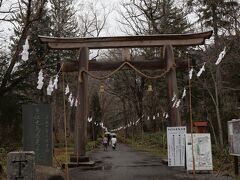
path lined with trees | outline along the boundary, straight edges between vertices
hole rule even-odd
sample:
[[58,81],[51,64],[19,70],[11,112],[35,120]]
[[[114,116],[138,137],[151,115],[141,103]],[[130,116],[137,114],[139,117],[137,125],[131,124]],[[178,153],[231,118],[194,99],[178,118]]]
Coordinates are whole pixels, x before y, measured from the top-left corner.
[[[108,21],[112,9],[95,1],[83,1],[79,4],[72,0],[65,1],[59,0],[28,0],[16,1],[0,0],[0,132],[0,144],[1,152],[8,152],[22,147],[22,105],[33,103],[50,103],[53,108],[53,129],[55,146],[63,147],[64,143],[63,88],[59,83],[59,89],[53,92],[52,96],[47,96],[46,91],[50,78],[58,72],[57,66],[60,61],[67,60],[77,61],[78,52],[48,50],[39,41],[36,35],[72,37],[95,37],[110,33],[108,29],[112,24]],[[192,81],[192,105],[193,121],[204,120],[208,122],[207,131],[211,133],[214,157],[221,160],[225,158],[223,152],[227,151],[227,121],[239,118],[240,114],[240,78],[239,74],[240,64],[240,6],[238,0],[186,0],[180,2],[176,0],[138,0],[126,2],[120,0],[114,11],[118,13],[119,31],[128,35],[143,35],[176,33],[191,33],[201,31],[213,30],[214,37],[205,45],[193,48],[182,49],[174,48],[175,59],[180,62],[189,60],[193,63],[194,73]],[[140,76],[132,71],[124,70],[112,77],[101,81],[89,79],[88,95],[89,109],[88,116],[93,119],[88,125],[88,141],[95,140],[102,134],[101,127],[95,125],[102,122],[110,129],[114,129],[141,118],[140,125],[128,128],[121,132],[123,136],[137,141],[158,132],[163,134],[161,147],[165,147],[166,137],[165,133],[169,120],[161,117],[168,110],[166,106],[167,100],[167,91],[165,79],[157,80],[151,80]],[[164,51],[160,48],[145,48],[131,50],[131,60],[139,60],[153,61],[159,58]],[[121,52],[113,48],[113,50],[92,52],[91,60],[100,62],[117,61],[122,61]],[[68,105],[66,109],[67,117],[67,138],[72,146],[76,108]],[[189,95],[181,103],[179,109],[183,125],[189,126]],[[184,88],[188,89],[188,70],[177,70],[178,89],[180,93]],[[78,73],[71,73],[65,77],[65,84],[68,84],[74,96],[78,93],[76,84]],[[29,42],[29,61],[21,61],[22,46],[28,36]],[[42,90],[36,90],[38,73],[42,68],[44,73],[45,83]],[[215,62],[219,54],[225,47],[227,52],[222,62],[216,67]],[[206,62],[206,70],[199,78],[194,75],[202,66]],[[1,165],[6,162],[5,153],[0,153]],[[145,73],[153,75],[161,73],[160,71],[145,71]],[[226,157],[229,165],[232,161],[231,157]],[[153,91],[146,91],[151,86]],[[105,74],[97,71],[97,75]],[[61,76],[58,82],[62,82]],[[103,90],[99,91],[100,86]],[[161,116],[157,117],[158,112]]]

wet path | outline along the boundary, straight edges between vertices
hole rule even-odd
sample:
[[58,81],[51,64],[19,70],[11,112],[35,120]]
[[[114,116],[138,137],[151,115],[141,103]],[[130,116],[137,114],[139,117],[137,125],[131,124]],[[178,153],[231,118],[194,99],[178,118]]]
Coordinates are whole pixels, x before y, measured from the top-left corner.
[[[72,168],[70,171],[71,179],[74,180],[149,180],[166,180],[181,179],[183,180],[192,179],[192,175],[186,173],[184,169],[175,168],[171,168],[161,163],[161,159],[157,157],[147,155],[146,153],[133,150],[129,147],[123,144],[118,144],[116,152],[109,148],[108,151],[103,151],[102,147],[100,148],[90,155],[91,159],[94,160],[101,161],[101,163],[97,165],[95,169]],[[231,178],[226,177],[216,178],[211,174],[203,174],[205,175],[200,175],[198,179],[217,179],[226,180]]]

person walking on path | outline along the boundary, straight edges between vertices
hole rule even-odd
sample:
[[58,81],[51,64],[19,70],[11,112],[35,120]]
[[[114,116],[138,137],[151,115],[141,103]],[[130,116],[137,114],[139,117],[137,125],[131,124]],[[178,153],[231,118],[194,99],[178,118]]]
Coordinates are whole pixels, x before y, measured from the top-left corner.
[[116,140],[116,135],[113,135],[111,139],[112,149],[115,150],[116,148],[117,138]]
[[108,142],[108,147],[110,145],[111,137],[110,133],[107,134]]
[[108,141],[108,139],[106,135],[105,135],[103,139],[104,152],[105,151],[107,151]]
[[106,138],[107,136],[108,142],[108,147],[110,145],[111,137],[111,133],[107,131],[105,133]]

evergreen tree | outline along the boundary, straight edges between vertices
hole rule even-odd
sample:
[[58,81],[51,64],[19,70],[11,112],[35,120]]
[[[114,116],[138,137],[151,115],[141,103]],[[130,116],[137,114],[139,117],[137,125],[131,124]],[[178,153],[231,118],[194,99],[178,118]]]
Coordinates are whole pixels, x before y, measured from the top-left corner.
[[78,36],[79,32],[78,24],[76,20],[76,11],[74,8],[73,4],[73,0],[50,0],[51,6],[50,14],[52,19],[54,23],[52,27],[52,36],[59,37],[74,37]]
[[233,23],[235,24],[237,16],[235,19],[232,15],[233,11],[235,14],[239,8],[239,5],[237,1],[233,0],[227,1],[229,0],[210,0],[212,1],[206,0],[188,0],[187,3],[188,7],[191,7],[188,9],[196,11],[199,18],[197,22],[201,22],[207,28],[212,28],[214,32],[215,41],[217,42],[219,38],[219,34],[221,30],[225,29],[229,29],[229,27],[231,27]]
[[[231,86],[231,83],[229,81],[230,77],[235,77],[235,72],[233,70],[226,73],[226,70],[233,67],[238,67],[238,63],[236,63],[236,59],[234,58],[228,59],[227,56],[224,58],[229,60],[228,63],[222,63],[217,66],[215,65],[215,61],[222,50],[226,47],[228,52],[233,52],[236,47],[233,45],[236,41],[236,37],[238,30],[236,30],[238,26],[235,22],[239,15],[239,4],[233,0],[229,1],[223,0],[211,0],[213,1],[202,0],[198,1],[194,0],[188,0],[188,7],[192,10],[196,11],[198,16],[198,22],[204,26],[203,28],[208,28],[213,29],[214,33],[214,43],[210,45],[210,48],[207,48],[207,51],[201,53],[204,59],[199,59],[203,61],[209,60],[208,63],[209,68],[207,70],[207,74],[204,78],[204,82],[203,84],[205,92],[209,98],[208,100],[204,95],[198,99],[204,99],[210,105],[204,111],[210,112],[209,119],[212,124],[213,130],[217,132],[219,139],[216,143],[218,145],[222,148],[226,139],[226,135],[227,133],[223,127],[226,126],[229,119],[224,117],[224,113],[221,113],[226,109],[230,108],[226,104],[226,99],[236,99],[236,96],[231,98],[226,94],[230,93],[232,95],[235,93],[224,90],[224,86]],[[213,128],[216,126],[217,128]]]
[[[46,2],[45,0],[39,1],[27,0],[29,1],[19,2],[18,6],[19,10],[18,13],[13,14],[8,20],[15,24],[14,32],[15,34],[11,37],[12,42],[11,51],[5,56],[1,56],[3,59],[1,66],[2,70],[1,75],[0,98],[1,103],[0,106],[0,123],[1,125],[0,136],[5,138],[0,138],[0,142],[4,147],[4,144],[15,143],[20,143],[21,137],[21,108],[22,104],[29,102],[31,97],[28,90],[32,88],[32,83],[28,83],[26,80],[36,71],[36,63],[30,58],[25,62],[21,60],[21,56],[22,46],[25,42],[28,35],[30,35],[31,30],[38,22],[42,17],[44,6]],[[17,138],[9,138],[11,137],[19,137]],[[30,51],[30,56],[31,54],[31,48]]]
[[[76,37],[79,33],[78,24],[76,21],[76,11],[74,8],[73,0],[50,0],[50,4],[51,4],[49,12],[48,11],[51,22],[51,31],[50,35],[56,37]],[[62,141],[63,139],[62,132],[64,128],[63,118],[62,114],[63,106],[62,107],[63,101],[61,88],[61,79],[59,79],[59,90],[54,93],[52,98],[54,113],[54,132],[56,141]],[[78,59],[77,55],[77,51],[57,50],[52,50],[48,53],[49,55],[47,62],[46,60],[46,65],[54,61],[55,63],[55,68],[51,70],[56,74],[57,65],[60,61],[69,60],[76,60]],[[66,101],[67,107],[66,105],[66,110],[68,122],[67,128],[69,128],[70,137],[73,137],[74,126],[75,122],[75,107],[70,107]],[[72,73],[66,76],[65,81],[66,85],[68,83],[70,87],[74,97],[76,97],[76,93],[77,87],[75,79],[78,73]],[[49,72],[50,75],[54,73]]]
[[[74,57],[73,52],[56,53],[53,51],[48,51],[45,45],[43,45],[39,42],[38,35],[53,36],[75,36],[75,34],[78,30],[76,20],[73,24],[73,16],[75,12],[72,8],[71,1],[51,1],[53,4],[50,10],[45,4],[45,0],[41,1],[30,0],[25,4],[20,4],[22,9],[21,13],[14,14],[14,23],[18,24],[14,27],[14,34],[12,37],[11,56],[0,56],[4,59],[1,64],[2,71],[1,80],[0,95],[1,99],[0,112],[1,126],[2,130],[1,133],[7,134],[15,131],[20,138],[21,126],[21,105],[30,102],[51,102],[54,98],[45,95],[46,90],[50,77],[57,74],[57,63],[62,59]],[[27,37],[29,41],[29,60],[25,62],[21,60],[22,45],[24,44]],[[38,73],[42,68],[44,72],[44,86],[42,91],[36,90]],[[13,119],[10,115],[7,120],[5,115],[10,113],[6,110],[10,110],[13,115]],[[62,98],[57,98],[59,99],[58,103],[62,102]],[[0,139],[0,143],[4,143],[4,139]],[[10,64],[6,62],[10,60]],[[15,128],[7,128],[10,127],[17,127]],[[61,95],[56,97],[62,97]]]
[[121,13],[124,19],[124,23],[129,28],[136,34],[153,34],[160,33],[158,34],[169,33],[183,33],[188,31],[189,25],[187,21],[186,14],[181,7],[177,7],[174,4],[174,0],[137,0],[127,4],[123,4],[123,8],[124,8],[126,13],[123,12]]

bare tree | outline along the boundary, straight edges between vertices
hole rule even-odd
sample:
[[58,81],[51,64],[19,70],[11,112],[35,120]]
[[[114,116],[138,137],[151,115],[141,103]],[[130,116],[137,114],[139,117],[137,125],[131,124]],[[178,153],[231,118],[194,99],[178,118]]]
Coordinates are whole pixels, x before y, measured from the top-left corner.
[[98,37],[102,31],[106,28],[107,19],[110,13],[111,13],[111,9],[107,9],[105,5],[104,4],[100,4],[96,1],[91,1],[89,2],[85,2],[85,4],[82,4],[81,9],[78,10],[79,15],[78,18],[79,19],[80,35],[82,37]]
[[207,46],[208,51],[204,52],[208,55],[204,59],[208,61],[208,70],[210,74],[209,78],[203,83],[205,89],[208,93],[212,101],[216,114],[216,120],[218,129],[219,137],[219,144],[221,148],[224,146],[224,129],[223,127],[226,121],[223,121],[222,107],[224,107],[223,98],[224,100],[223,80],[224,78],[223,73],[226,66],[221,63],[217,66],[214,64],[216,60],[218,55],[226,45],[228,52],[231,48],[230,45],[233,38],[238,33],[239,21],[239,5],[236,1],[201,1],[189,0],[187,5],[190,5],[190,9],[192,8],[197,15],[198,13],[198,21],[201,25],[201,29],[208,28],[212,28],[214,32],[214,41],[210,49]]
[[[19,55],[22,50],[22,46],[24,42],[27,37],[32,25],[36,22],[41,19],[44,6],[47,1],[47,0],[34,1],[32,0],[24,0],[20,2],[18,2],[18,13],[12,10],[10,11],[13,13],[10,17],[6,17],[1,20],[11,22],[17,26],[17,23],[19,23],[18,27],[19,27],[21,33],[19,38],[16,42],[14,50],[13,50],[11,59],[7,68],[3,76],[0,87],[0,96],[2,96],[7,92],[13,88],[25,78],[29,76],[26,74],[14,80],[13,81],[12,79],[10,83],[11,75],[13,69],[19,58]],[[12,7],[11,5],[11,9],[13,9]]]
[[118,21],[126,28],[122,30],[128,34],[133,33],[137,35],[140,34],[173,33],[180,33],[184,32],[189,29],[189,25],[186,19],[186,13],[183,12],[179,5],[177,8],[173,0],[135,0],[128,3],[122,3],[123,10],[119,12],[123,20]]

